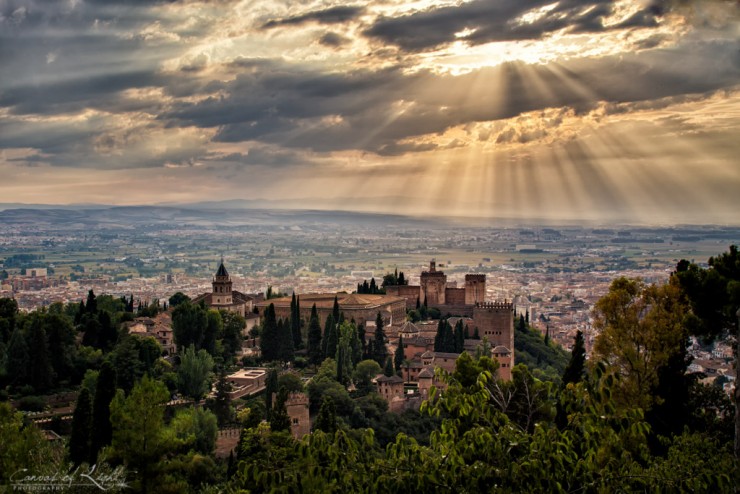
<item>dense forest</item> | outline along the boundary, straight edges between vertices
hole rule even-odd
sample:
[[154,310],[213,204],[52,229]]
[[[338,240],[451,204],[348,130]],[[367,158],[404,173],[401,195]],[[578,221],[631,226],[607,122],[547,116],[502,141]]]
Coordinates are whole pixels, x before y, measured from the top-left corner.
[[[635,492],[734,492],[740,481],[733,445],[736,408],[721,388],[701,383],[702,376],[688,373],[690,336],[706,341],[736,335],[740,292],[740,256],[734,246],[702,267],[682,260],[666,284],[650,285],[638,279],[617,278],[593,310],[593,323],[598,335],[588,361],[580,333],[569,355],[532,330],[524,318],[515,321],[517,363],[508,382],[497,378],[498,363],[483,353],[459,356],[454,373],[436,373],[445,390],[435,388],[419,410],[391,413],[372,382],[381,373],[391,376],[402,371],[403,357],[389,354],[380,316],[373,334],[343,316],[338,307],[321,328],[315,308],[308,322],[299,318],[300,297],[294,296],[290,319],[281,320],[268,308],[262,324],[252,332],[262,338],[262,362],[269,367],[265,393],[231,402],[226,374],[236,368],[244,321],[237,315],[209,309],[177,293],[168,302],[178,354],[165,357],[157,340],[128,332],[126,323],[140,315],[155,316],[166,305],[90,294],[85,301],[22,313],[11,299],[0,299],[0,485],[13,485],[22,476],[60,476],[94,468],[112,490],[123,488],[137,492]],[[297,440],[291,435],[285,400],[294,390],[307,393],[313,421],[313,433]],[[436,347],[458,350],[466,331],[441,320]],[[215,452],[219,429],[239,429],[239,443],[233,455],[219,459]],[[69,395],[75,396],[71,420],[34,421]],[[39,427],[59,432],[61,440],[47,440]],[[79,487],[96,493],[96,486]]]

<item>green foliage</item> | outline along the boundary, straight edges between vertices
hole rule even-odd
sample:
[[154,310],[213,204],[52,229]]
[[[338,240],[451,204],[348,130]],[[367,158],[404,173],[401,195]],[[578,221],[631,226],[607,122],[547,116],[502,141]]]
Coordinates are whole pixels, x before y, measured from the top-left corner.
[[174,294],[168,299],[169,305],[170,307],[174,308],[181,304],[185,302],[189,302],[190,298],[183,293],[178,291]]
[[544,340],[538,331],[525,324],[523,330],[518,323],[515,327],[515,334],[514,341],[516,361],[525,365],[533,371],[537,370],[541,371],[541,375],[551,381],[558,381],[563,373],[566,366],[569,360],[569,355],[567,351],[556,345],[545,344]]
[[100,450],[111,443],[112,439],[112,426],[110,418],[110,406],[116,392],[116,373],[110,361],[104,361],[97,378],[93,402],[91,426],[92,428],[91,439],[90,462],[94,464]]
[[197,349],[202,348],[203,338],[207,328],[207,312],[203,307],[184,301],[175,308],[172,315],[172,324],[174,339],[179,349],[183,349],[193,345]]
[[23,476],[45,473],[44,469],[53,463],[53,452],[49,444],[34,424],[25,425],[22,414],[13,410],[10,404],[0,402],[0,449],[0,486],[7,486],[12,476],[24,469]]
[[313,365],[319,365],[322,361],[323,357],[322,340],[322,333],[316,307],[315,303],[312,307],[307,336],[307,349],[309,362]]
[[403,337],[399,336],[398,344],[394,354],[394,366],[396,373],[400,374],[401,372],[405,357],[404,356]]
[[277,395],[276,402],[270,415],[270,419],[269,421],[271,430],[276,431],[285,431],[290,432],[291,423],[290,422],[290,418],[287,413],[286,402],[288,395],[286,388],[281,388]]
[[565,386],[570,383],[577,383],[581,381],[584,375],[585,367],[585,357],[586,355],[583,334],[579,329],[576,334],[570,360],[564,371],[562,378],[562,386]]
[[335,358],[339,335],[338,334],[337,325],[333,315],[328,315],[325,323],[324,332],[322,343],[323,358]]
[[360,362],[356,365],[353,375],[353,379],[357,388],[360,389],[371,389],[373,386],[371,382],[376,376],[383,371],[376,361],[367,359]]
[[220,313],[223,324],[223,333],[222,337],[223,351],[223,356],[225,361],[231,361],[241,348],[243,339],[242,333],[246,325],[246,320],[238,313],[222,310]]
[[376,318],[376,327],[374,335],[373,344],[374,358],[380,365],[384,365],[388,354],[386,343],[386,337],[384,329],[384,322],[381,313],[378,311]]
[[295,392],[303,392],[304,388],[303,382],[301,378],[297,373],[293,372],[284,372],[279,375],[278,380],[278,389],[285,389],[288,393]]
[[682,356],[688,335],[686,326],[687,310],[676,284],[656,285],[646,285],[638,279],[617,278],[611,285],[608,293],[597,302],[594,308],[594,327],[598,333],[594,346],[594,358],[605,359],[621,377],[616,399],[621,404],[647,410],[662,399],[654,394],[660,384],[661,372],[671,366],[673,357],[678,356],[678,371],[682,376],[688,364]]
[[226,373],[221,371],[216,382],[216,395],[212,405],[212,410],[217,418],[218,425],[222,427],[231,422],[233,414],[232,410],[230,397],[231,385],[227,378]]
[[334,433],[337,429],[336,409],[333,401],[330,396],[324,396],[319,412],[314,425],[314,430],[319,430],[328,433]]
[[215,448],[218,431],[218,426],[217,417],[210,411],[200,407],[192,407],[184,409],[178,410],[171,422],[170,426],[174,432],[175,436],[181,441],[183,450],[191,449],[199,453],[206,455],[212,454]]
[[87,388],[82,388],[77,400],[74,411],[72,421],[72,428],[68,447],[70,460],[75,466],[89,460],[91,449],[92,408],[90,392]]
[[260,341],[261,351],[263,360],[269,362],[280,359],[280,347],[278,322],[276,318],[274,304],[271,303],[265,311],[262,326]]
[[196,353],[194,346],[190,345],[181,355],[181,361],[177,371],[178,381],[178,388],[183,395],[190,397],[197,402],[210,391],[211,375],[214,364],[213,359],[208,352],[202,349]]

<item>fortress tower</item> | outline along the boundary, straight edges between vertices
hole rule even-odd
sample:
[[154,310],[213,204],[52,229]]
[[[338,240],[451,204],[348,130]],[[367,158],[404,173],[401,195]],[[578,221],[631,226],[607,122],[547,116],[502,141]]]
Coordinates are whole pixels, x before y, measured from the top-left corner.
[[465,305],[474,305],[485,301],[486,287],[486,274],[465,274]]
[[444,305],[446,299],[445,295],[447,279],[446,275],[441,271],[436,271],[436,262],[434,259],[430,261],[429,271],[423,271],[420,278],[421,292],[420,303],[426,302],[429,306],[440,305]]

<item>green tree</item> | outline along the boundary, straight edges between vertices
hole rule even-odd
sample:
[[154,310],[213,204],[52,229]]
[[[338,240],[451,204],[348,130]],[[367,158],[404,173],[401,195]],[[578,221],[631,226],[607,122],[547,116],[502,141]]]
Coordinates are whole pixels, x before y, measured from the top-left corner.
[[291,304],[290,326],[293,338],[293,348],[298,349],[303,348],[303,341],[301,331],[300,301],[300,299],[293,292]]
[[278,322],[276,316],[274,304],[271,303],[265,311],[260,342],[263,361],[274,361],[280,359],[280,347],[278,326]]
[[[740,330],[740,253],[737,245],[731,245],[728,251],[716,257],[710,257],[707,270],[683,259],[678,263],[675,277],[683,292],[689,300],[691,312],[695,317],[690,332],[707,340],[712,340],[718,337],[735,334],[735,358],[736,382],[740,382]],[[735,412],[735,436],[734,451],[736,459],[740,459],[740,387],[736,384],[734,398]]]
[[203,349],[199,350],[196,354],[195,347],[192,345],[185,350],[181,356],[181,361],[177,371],[178,383],[178,388],[181,393],[192,398],[197,402],[210,391],[211,372],[214,365],[213,359],[209,353]]
[[662,285],[645,285],[642,281],[622,277],[613,281],[608,293],[597,302],[594,308],[594,327],[598,334],[594,346],[595,359],[603,359],[609,363],[611,370],[619,374],[621,378],[616,399],[619,404],[648,410],[661,398],[653,394],[659,384],[660,371],[669,363],[673,355],[680,354],[684,348],[688,334],[684,325],[687,313],[678,287],[672,284]]
[[287,412],[286,403],[288,395],[287,391],[283,388],[278,392],[276,402],[270,415],[270,427],[272,431],[283,431],[290,432],[291,425],[289,416]]
[[399,335],[398,345],[395,352],[394,357],[394,365],[396,373],[401,374],[405,356],[404,357],[403,337]]
[[580,330],[578,330],[575,337],[574,344],[571,354],[571,358],[562,377],[562,386],[564,387],[570,383],[577,383],[581,381],[583,377],[585,368],[585,357],[586,355],[583,334]]
[[119,389],[110,406],[111,418],[113,429],[111,454],[113,458],[122,461],[129,472],[136,472],[137,477],[132,487],[139,492],[157,492],[157,486],[162,483],[159,478],[163,473],[162,459],[177,446],[176,438],[165,426],[164,419],[165,405],[169,399],[169,393],[163,384],[145,376],[134,387],[128,397]]
[[216,417],[217,417],[218,425],[222,427],[232,421],[231,399],[230,397],[231,385],[228,380],[225,372],[221,371],[216,382],[216,394],[213,406],[213,411]]
[[318,315],[315,303],[312,307],[309,323],[307,338],[307,349],[309,362],[313,365],[319,365],[323,359],[322,340],[322,334]]
[[334,433],[337,429],[337,425],[336,408],[332,399],[330,396],[324,396],[319,412],[314,425],[314,430],[319,430],[328,433]]
[[110,406],[116,392],[116,373],[111,362],[107,360],[103,362],[97,378],[93,402],[91,428],[92,426],[90,458],[90,463],[95,464],[99,451],[104,447],[110,444],[112,439],[112,426],[110,416]]
[[203,337],[208,324],[206,312],[201,306],[185,301],[175,307],[172,316],[172,326],[174,339],[179,351],[193,345],[198,349],[202,348]]
[[243,332],[246,325],[246,320],[238,313],[222,310],[221,315],[223,323],[223,337],[222,341],[224,353],[224,359],[229,362],[241,349],[243,338]]
[[278,323],[278,354],[280,361],[289,362],[294,360],[293,334],[290,325],[290,321],[281,319]]
[[87,388],[82,388],[78,397],[73,414],[70,439],[68,445],[70,461],[76,466],[90,459],[91,444],[92,408],[90,393]]
[[216,342],[223,334],[223,323],[220,312],[214,309],[207,310],[206,318],[207,322],[201,345],[201,348],[207,351],[212,356],[216,356]]
[[388,353],[386,346],[386,338],[384,328],[384,322],[381,313],[378,311],[376,318],[376,327],[374,335],[373,347],[374,353],[374,359],[381,365],[385,364]]
[[384,375],[390,377],[395,375],[393,361],[391,357],[387,357],[384,368]]
[[174,294],[168,299],[169,305],[170,307],[174,308],[184,302],[190,302],[190,297],[179,291]]
[[372,380],[383,371],[375,360],[368,359],[360,362],[356,365],[353,375],[354,381],[358,389],[363,389],[368,390],[373,389]]
[[279,390],[279,378],[277,369],[273,368],[268,370],[265,380],[265,412],[268,419],[271,415],[274,403],[274,398]]
[[323,347],[323,354],[324,358],[335,358],[338,341],[337,326],[336,321],[331,313],[329,314],[326,319],[322,343]]
[[30,326],[28,334],[28,350],[29,360],[31,364],[28,373],[28,382],[37,391],[44,391],[50,388],[54,381],[54,375],[45,332],[41,322],[41,315],[35,313],[30,322]]
[[217,417],[210,411],[200,407],[191,407],[184,409],[178,410],[173,419],[170,425],[176,436],[182,443],[187,445],[197,452],[205,455],[209,455],[213,453],[215,449],[218,432],[218,424]]
[[7,362],[7,369],[14,371],[11,374],[11,383],[17,386],[25,385],[28,382],[29,370],[31,364],[28,346],[23,328],[17,327],[11,335],[7,351],[8,355]]
[[51,476],[52,472],[42,472],[43,467],[49,464],[53,457],[53,452],[47,441],[34,424],[24,424],[23,415],[12,408],[9,403],[0,402],[0,450],[0,486],[7,486],[12,476],[17,476],[17,472],[22,472],[23,476],[46,473]]

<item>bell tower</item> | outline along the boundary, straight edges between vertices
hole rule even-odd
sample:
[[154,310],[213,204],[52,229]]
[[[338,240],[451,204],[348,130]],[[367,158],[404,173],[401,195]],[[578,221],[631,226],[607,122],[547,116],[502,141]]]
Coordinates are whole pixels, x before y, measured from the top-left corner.
[[213,290],[211,300],[211,304],[216,306],[223,305],[231,305],[233,301],[232,296],[232,282],[229,275],[224,266],[223,257],[222,258],[218,270],[212,282]]

